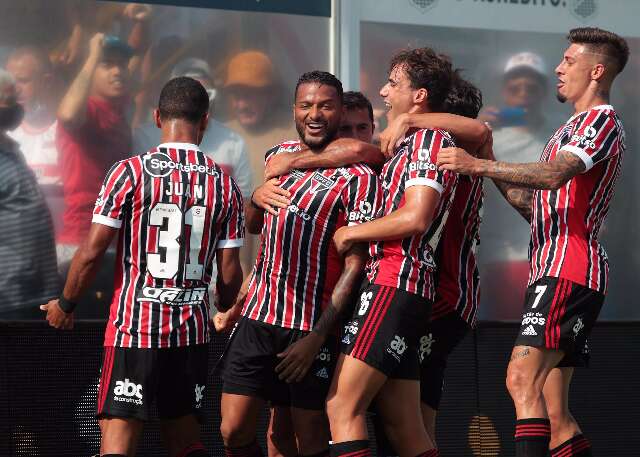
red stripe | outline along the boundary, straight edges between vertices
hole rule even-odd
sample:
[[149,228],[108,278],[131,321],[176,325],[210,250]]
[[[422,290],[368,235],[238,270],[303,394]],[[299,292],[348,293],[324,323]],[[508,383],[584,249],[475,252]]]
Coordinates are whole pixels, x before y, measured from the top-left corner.
[[364,358],[367,354],[370,349],[373,342],[383,320],[398,289],[390,288],[391,293],[389,295],[386,299],[382,308],[378,314],[377,319],[376,317],[375,325],[370,332],[370,335],[367,342],[365,347],[363,349],[362,358]]
[[[353,357],[359,358],[363,347],[366,343],[369,333],[378,312],[382,308],[387,296],[390,292],[390,288],[382,286],[379,289],[377,294],[370,306],[371,307],[368,314],[362,329],[360,331],[353,349],[352,352]],[[382,306],[378,307],[378,303],[382,303]]]
[[560,331],[560,325],[562,317],[566,308],[567,299],[570,294],[571,286],[571,282],[562,278],[562,284],[563,288],[559,299],[557,309],[553,321],[551,348],[555,349],[559,349],[559,345],[561,336]]
[[570,457],[590,447],[590,443],[586,439],[582,439],[572,443],[568,443],[567,445],[556,451],[552,452],[552,457]]
[[113,360],[115,351],[115,347],[105,347],[105,360],[104,360],[102,376],[100,383],[100,388],[98,409],[98,413],[102,413],[107,394],[109,390],[111,376],[113,364]]
[[559,279],[556,284],[555,294],[549,310],[547,324],[545,330],[545,346],[548,348],[553,348],[553,344],[554,336],[553,334],[554,324],[558,310],[559,300],[562,295],[562,291],[564,286],[564,279]]

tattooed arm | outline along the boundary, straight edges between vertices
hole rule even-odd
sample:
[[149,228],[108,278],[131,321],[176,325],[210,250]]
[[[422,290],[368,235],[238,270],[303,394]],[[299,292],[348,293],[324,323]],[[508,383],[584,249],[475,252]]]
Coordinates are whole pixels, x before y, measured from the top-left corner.
[[339,322],[350,303],[353,293],[361,279],[362,273],[367,256],[366,251],[367,245],[354,245],[345,256],[343,271],[333,290],[330,302],[316,323],[313,329],[309,334],[292,344],[284,351],[277,356],[283,359],[276,368],[280,378],[288,382],[298,382],[302,380],[309,369],[321,347]]
[[521,213],[525,219],[530,220],[532,189],[542,189],[555,190],[561,187],[568,181],[585,170],[584,162],[575,154],[561,150],[554,159],[549,162],[523,163],[510,163],[473,157],[461,148],[446,148],[438,154],[438,168],[454,171],[461,174],[486,176],[492,178],[509,203]]

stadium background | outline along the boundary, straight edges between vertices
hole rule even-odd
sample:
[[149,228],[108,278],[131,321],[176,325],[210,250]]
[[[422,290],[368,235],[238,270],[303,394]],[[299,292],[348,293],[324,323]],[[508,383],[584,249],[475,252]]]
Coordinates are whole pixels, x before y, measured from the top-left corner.
[[[535,52],[544,60],[550,89],[541,101],[547,124],[556,126],[570,115],[570,108],[557,103],[553,94],[553,70],[564,48],[567,29],[592,24],[618,32],[629,40],[631,52],[630,64],[614,86],[612,102],[621,115],[627,131],[627,153],[621,178],[602,237],[612,268],[609,294],[592,340],[592,368],[576,372],[571,404],[593,442],[596,455],[622,456],[639,447],[639,438],[631,428],[640,418],[640,372],[635,363],[639,356],[640,314],[635,288],[640,264],[639,206],[637,173],[640,169],[637,153],[639,124],[640,34],[635,18],[640,17],[640,3],[635,0],[319,0],[301,2],[294,0],[156,0],[148,29],[149,50],[158,56],[139,87],[145,94],[132,117],[132,130],[142,121],[170,70],[184,58],[195,57],[208,62],[216,93],[214,118],[230,126],[234,118],[225,86],[229,61],[244,50],[257,49],[269,57],[273,66],[274,90],[279,94],[277,109],[287,114],[293,88],[300,73],[314,68],[333,71],[349,90],[362,90],[373,102],[379,129],[385,127],[378,90],[385,79],[389,57],[402,47],[431,46],[447,54],[483,92],[486,106],[500,106],[503,69],[510,56],[523,51]],[[91,455],[99,437],[92,415],[106,308],[110,296],[111,270],[107,265],[78,315],[83,319],[72,333],[59,333],[47,328],[42,321],[0,321],[0,455]],[[522,294],[520,278],[510,278],[510,258],[486,243],[479,248],[484,285],[479,330],[453,354],[438,435],[444,456],[471,455],[470,442],[485,455],[511,455],[513,412],[503,383],[507,357],[515,332],[521,305],[510,298]],[[128,4],[87,0],[25,0],[0,4],[0,62],[2,66],[14,48],[27,45],[40,46],[52,55],[66,47],[72,26],[62,8],[82,10],[87,42],[91,31],[100,30],[125,38],[129,30],[114,12]],[[499,223],[507,207],[485,212],[482,239],[501,238],[505,226]],[[80,57],[74,64],[56,66],[57,90],[62,93],[82,62]],[[139,455],[160,455],[158,428],[153,424],[147,431]],[[215,416],[209,416],[207,440],[218,456],[220,450]],[[526,233],[526,223],[519,221],[508,229]],[[212,362],[223,341],[215,339]],[[219,389],[219,379],[211,373],[211,385]],[[210,395],[208,412],[218,410]],[[496,257],[503,268],[495,268]],[[261,153],[249,148],[249,155]],[[487,192],[495,192],[490,183]]]

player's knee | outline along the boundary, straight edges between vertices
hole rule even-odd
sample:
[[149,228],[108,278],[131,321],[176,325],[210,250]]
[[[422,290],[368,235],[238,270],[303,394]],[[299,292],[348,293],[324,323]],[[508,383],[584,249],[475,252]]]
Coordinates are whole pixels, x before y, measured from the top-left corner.
[[255,440],[255,434],[252,430],[248,430],[241,422],[232,420],[223,416],[220,427],[220,432],[225,446],[232,447],[240,447],[245,446],[251,443]]
[[526,402],[535,397],[541,395],[541,391],[538,393],[533,380],[533,376],[525,370],[511,364],[507,371],[506,386],[513,400],[518,403],[521,402]]

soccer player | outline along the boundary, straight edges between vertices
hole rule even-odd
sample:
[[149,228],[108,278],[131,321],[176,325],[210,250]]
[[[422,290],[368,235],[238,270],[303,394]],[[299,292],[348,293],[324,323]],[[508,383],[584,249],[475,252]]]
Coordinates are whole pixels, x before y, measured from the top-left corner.
[[[254,204],[247,210],[247,223],[250,231],[261,232],[261,246],[243,308],[239,302],[218,321],[219,330],[228,327],[241,315],[224,357],[221,433],[228,456],[256,456],[262,453],[255,440],[256,421],[265,401],[270,401],[272,406],[289,407],[300,455],[328,455],[329,435],[324,407],[336,356],[336,325],[361,277],[367,254],[356,246],[347,252],[343,260],[334,247],[332,237],[338,228],[367,221],[375,214],[379,190],[377,175],[366,164],[346,167],[294,170],[281,177],[280,187],[291,196],[287,207],[264,211]],[[293,154],[304,148],[317,153],[337,135],[342,112],[342,85],[334,76],[326,72],[314,71],[302,75],[297,83],[293,111],[300,140],[283,142],[266,153],[265,164],[279,155]]]
[[203,86],[192,78],[180,77],[169,81],[163,89],[154,115],[157,126],[162,129],[162,144],[148,152],[116,163],[108,173],[96,203],[90,233],[74,257],[62,296],[42,306],[51,325],[58,328],[72,328],[75,303],[87,287],[111,241],[118,234],[118,262],[114,296],[104,342],[105,350],[98,397],[98,416],[102,435],[100,451],[102,457],[132,456],[152,403],[156,401],[162,431],[170,456],[201,457],[208,455],[201,442],[198,424],[206,391],[209,331],[208,326],[208,287],[215,259],[218,267],[218,283],[222,305],[230,307],[243,279],[238,252],[244,236],[242,195],[231,177],[197,147],[207,127],[209,98]]
[[597,237],[607,213],[625,148],[623,125],[608,100],[612,83],[625,66],[629,53],[626,41],[617,35],[601,29],[588,27],[570,30],[568,37],[570,44],[556,70],[558,100],[572,103],[575,114],[551,136],[538,163],[513,164],[495,161],[490,153],[487,158],[474,158],[461,149],[443,150],[438,159],[439,168],[475,176],[480,175],[492,178],[506,199],[531,223],[530,272],[522,323],[507,371],[507,385],[516,409],[516,457],[546,456],[550,446],[552,457],[591,456],[590,446],[568,409],[568,394],[573,368],[584,363],[582,351],[603,303],[608,284],[608,258]]
[[[394,156],[385,163],[382,171],[383,203],[378,219],[353,227],[339,229],[333,237],[339,253],[343,252],[355,243],[370,242],[371,258],[367,265],[367,280],[363,285],[351,319],[344,326],[341,352],[327,402],[333,444],[331,450],[332,456],[369,455],[365,411],[376,396],[378,412],[388,421],[387,434],[401,456],[438,455],[422,424],[419,402],[418,340],[424,333],[435,294],[435,273],[434,249],[446,217],[457,179],[456,174],[438,171],[435,165],[437,155],[442,148],[453,144],[448,133],[441,130],[421,129],[405,139],[398,147]],[[450,62],[427,48],[399,52],[391,61],[389,79],[380,92],[389,110],[387,116],[390,122],[403,113],[441,111],[454,74]]]
[[[438,270],[438,281],[436,305],[429,329],[420,341],[420,352],[421,408],[424,422],[429,435],[435,443],[435,417],[442,391],[444,371],[448,355],[474,325],[479,298],[479,276],[476,264],[475,250],[479,235],[480,212],[482,204],[482,178],[460,177],[452,205],[436,255]],[[397,141],[403,138],[410,128],[439,126],[453,133],[456,140],[475,149],[486,142],[488,129],[481,123],[467,118],[476,118],[483,101],[479,90],[457,75],[444,103],[444,110],[457,116],[442,113],[402,114],[395,118],[381,135],[382,147],[386,150],[392,150]],[[355,92],[352,103],[345,92],[344,102],[347,109],[343,118],[340,136],[357,137],[363,141],[371,141],[373,129],[373,114],[367,111],[367,99]],[[343,144],[341,148],[335,148],[335,143],[328,146],[325,154],[314,157],[305,152],[290,160],[289,167],[321,166],[326,162],[345,164],[362,160],[369,160],[373,153],[369,151],[363,156],[362,151],[353,151]],[[374,419],[378,455],[396,455],[386,438],[380,414],[376,414]],[[370,128],[364,128],[367,117]],[[272,173],[269,164],[266,173]],[[349,109],[350,104],[354,104],[354,109]],[[363,133],[356,135],[357,130]]]

